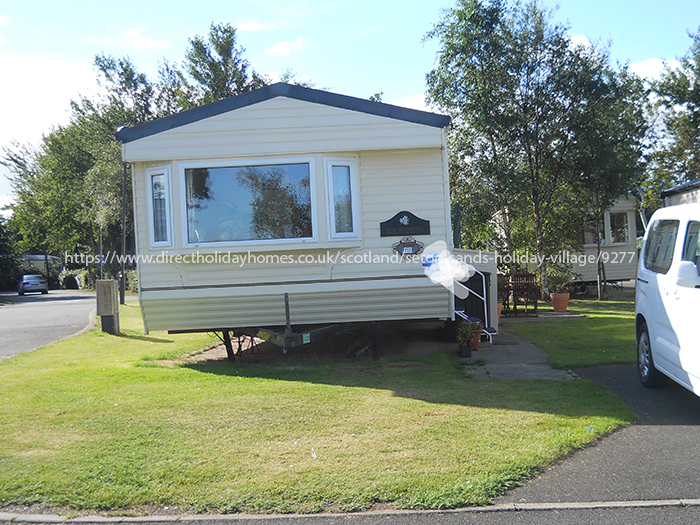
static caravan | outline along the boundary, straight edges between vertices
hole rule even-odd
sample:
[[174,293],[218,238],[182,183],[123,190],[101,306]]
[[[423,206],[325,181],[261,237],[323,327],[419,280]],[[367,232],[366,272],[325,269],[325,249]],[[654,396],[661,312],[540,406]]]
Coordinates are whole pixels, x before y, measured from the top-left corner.
[[668,190],[662,192],[661,196],[664,200],[664,204],[666,207],[676,205],[690,203],[700,203],[700,179],[696,179],[676,186]]
[[[138,126],[120,129],[116,135],[123,145],[123,160],[132,167],[136,238],[141,306],[145,330],[192,331],[223,331],[255,327],[270,327],[393,320],[427,319],[454,320],[454,294],[426,276],[420,254],[439,241],[452,246],[446,131],[450,117],[281,83]],[[489,325],[494,326],[496,303],[489,298],[485,307]],[[484,266],[481,273],[492,273],[495,285],[495,267]]]
[[631,197],[626,197],[617,200],[613,206],[604,214],[604,221],[597,232],[594,221],[589,221],[584,224],[582,231],[582,239],[583,249],[580,253],[572,254],[573,271],[581,277],[577,280],[586,283],[595,283],[597,279],[597,249],[596,238],[600,238],[601,244],[601,251],[600,258],[604,264],[607,281],[621,281],[635,279],[637,270],[636,225],[635,199]]

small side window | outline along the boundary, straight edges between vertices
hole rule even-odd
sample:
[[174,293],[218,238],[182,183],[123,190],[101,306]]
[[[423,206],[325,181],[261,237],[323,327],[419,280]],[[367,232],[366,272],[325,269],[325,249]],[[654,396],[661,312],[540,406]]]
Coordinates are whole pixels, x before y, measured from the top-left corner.
[[169,171],[166,167],[158,169],[151,169],[147,171],[147,178],[149,186],[149,207],[150,209],[149,218],[151,233],[151,245],[166,246],[171,244],[170,207],[170,190]]
[[671,266],[679,225],[679,221],[675,220],[662,220],[652,225],[647,240],[644,256],[644,264],[647,269],[657,273],[666,274]]
[[625,212],[617,212],[615,213],[610,213],[610,224],[611,242],[614,244],[627,244],[629,241],[628,214]]
[[325,171],[328,196],[329,228],[330,239],[355,238],[359,235],[358,219],[357,185],[355,171],[355,165],[352,160],[336,159],[326,159]]
[[683,253],[683,261],[690,261],[694,263],[700,268],[700,243],[699,245],[698,240],[700,229],[700,222],[692,221],[689,223],[686,235]]

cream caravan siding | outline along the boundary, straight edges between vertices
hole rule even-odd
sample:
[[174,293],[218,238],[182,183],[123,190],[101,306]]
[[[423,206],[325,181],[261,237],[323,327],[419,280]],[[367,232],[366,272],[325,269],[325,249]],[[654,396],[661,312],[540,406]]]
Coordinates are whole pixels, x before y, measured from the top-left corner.
[[426,278],[414,278],[310,284],[266,285],[249,288],[214,289],[192,289],[144,292],[142,300],[149,330],[210,330],[228,328],[285,325],[284,292],[289,294],[291,325],[327,323],[436,318],[446,318],[449,314],[447,307],[450,300],[450,292],[443,287],[434,285]]
[[[617,201],[610,210],[605,213],[604,224],[606,235],[605,244],[601,246],[601,253],[600,257],[604,264],[607,281],[631,280],[636,278],[637,263],[636,236],[636,213],[634,209],[636,202],[633,198],[625,198]],[[582,252],[571,255],[573,271],[581,277],[577,280],[588,282],[597,281],[597,247],[593,245],[584,245]],[[610,213],[627,213],[628,243],[624,244],[613,244],[610,230]]]
[[682,204],[693,203],[700,203],[700,188],[693,188],[686,191],[680,192],[676,194],[669,196],[665,198],[665,206],[669,206]]
[[[451,226],[446,204],[448,191],[441,147],[428,149],[356,152],[333,151],[326,156],[354,159],[358,171],[360,239],[340,242],[328,240],[323,164],[324,154],[313,154],[317,213],[315,242],[261,246],[203,243],[196,247],[185,247],[182,236],[183,215],[181,161],[136,163],[134,173],[134,193],[139,253],[161,257],[157,262],[139,264],[142,309],[147,329],[191,330],[230,327],[276,325],[284,322],[283,293],[290,293],[293,323],[315,323],[405,319],[449,318],[453,315],[450,293],[424,276],[421,261],[407,262],[394,254],[392,247],[401,237],[381,237],[379,224],[405,209],[430,222],[431,234],[416,238],[427,246],[439,240],[449,242]],[[161,165],[170,166],[174,247],[170,250],[150,249],[146,169]],[[290,264],[283,262],[288,256],[314,258],[314,263]],[[199,262],[183,262],[175,256],[200,257]],[[206,263],[205,258],[220,257],[216,264]]]
[[404,121],[283,97],[277,97],[264,101],[123,144],[123,159],[128,162],[145,162],[166,159],[213,159],[278,155],[294,155],[339,152],[442,147],[442,129]]

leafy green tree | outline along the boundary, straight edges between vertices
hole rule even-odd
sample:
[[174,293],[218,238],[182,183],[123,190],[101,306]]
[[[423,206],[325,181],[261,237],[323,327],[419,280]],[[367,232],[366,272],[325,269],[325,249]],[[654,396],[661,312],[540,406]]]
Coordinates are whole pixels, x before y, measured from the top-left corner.
[[16,242],[16,237],[4,217],[0,216],[0,290],[13,288],[21,272],[21,266],[20,251]]
[[[535,2],[511,5],[504,0],[460,0],[456,8],[449,10],[426,38],[439,38],[441,42],[437,67],[427,75],[430,99],[453,117],[452,177],[457,193],[452,197],[472,208],[462,215],[470,222],[470,212],[475,219],[463,229],[468,237],[473,230],[478,243],[494,235],[508,251],[534,249],[540,262],[538,269],[543,295],[546,288],[548,257],[577,243],[583,210],[576,191],[580,176],[581,144],[594,108],[605,106],[605,86],[612,73],[606,56],[594,50],[572,45],[564,27],[553,23],[551,14]],[[609,138],[601,147],[614,148]]]
[[692,42],[690,49],[680,60],[680,65],[676,68],[667,67],[659,81],[654,84],[654,91],[659,98],[658,104],[661,109],[666,130],[667,144],[656,155],[658,171],[672,183],[679,183],[700,178],[700,29],[696,34],[691,34]]
[[[631,74],[626,66],[618,74],[605,67],[594,66],[604,73],[596,87],[598,92],[588,112],[588,118],[576,132],[579,145],[574,166],[579,171],[579,202],[582,209],[587,212],[594,225],[595,233],[603,229],[604,215],[618,199],[631,192],[637,182],[643,178],[645,170],[644,151],[648,128],[645,112],[648,95],[641,79]],[[596,234],[598,285],[598,298],[603,299],[606,294],[605,266],[601,254],[601,238]],[[589,59],[600,60],[604,57],[592,55]]]
[[190,40],[183,65],[184,70],[179,73],[183,95],[182,100],[185,108],[197,106],[244,93],[265,86],[269,81],[254,71],[247,60],[243,58],[244,49],[236,44],[236,28],[229,24],[212,24],[206,40],[200,36],[196,36]]
[[[46,135],[35,151],[17,144],[5,150],[1,162],[10,169],[16,200],[12,222],[20,239],[19,244],[23,250],[51,254],[96,253],[101,233],[106,251],[120,250],[123,165],[121,159],[121,146],[115,138],[115,131],[121,126],[134,126],[195,106],[239,94],[264,85],[265,79],[253,71],[242,55],[243,49],[236,45],[235,29],[227,24],[212,24],[207,41],[200,37],[192,39],[183,64],[184,71],[167,61],[160,67],[158,79],[151,80],[128,59],[97,55],[94,63],[104,94],[98,97],[85,97],[73,102],[70,124],[56,128]],[[127,238],[133,234],[131,181],[127,178]]]

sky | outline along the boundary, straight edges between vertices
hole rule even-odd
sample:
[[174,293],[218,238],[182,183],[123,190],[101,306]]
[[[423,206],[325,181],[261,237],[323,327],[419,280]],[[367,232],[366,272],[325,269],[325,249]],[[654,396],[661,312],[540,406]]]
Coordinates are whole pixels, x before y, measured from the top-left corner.
[[[99,91],[92,63],[96,54],[129,57],[139,70],[155,79],[162,62],[181,63],[191,37],[207,35],[211,23],[232,23],[237,29],[237,43],[245,48],[244,56],[255,70],[275,80],[286,69],[292,69],[299,80],[312,82],[318,87],[364,99],[383,91],[382,101],[424,110],[425,75],[434,67],[439,45],[437,41],[422,42],[424,35],[440,20],[441,10],[455,6],[452,0],[203,0],[195,3],[182,1],[122,0],[116,4],[89,0],[15,2],[0,0],[0,153],[14,142],[37,147],[43,135],[68,122],[70,102],[82,96],[93,96]],[[664,63],[670,63],[686,53],[692,43],[687,31],[696,32],[700,26],[700,0],[541,0],[545,7],[556,8],[554,20],[567,25],[573,42],[609,43],[612,60],[629,64],[635,72],[650,79],[659,75]],[[0,209],[13,200],[6,169],[0,166]]]

